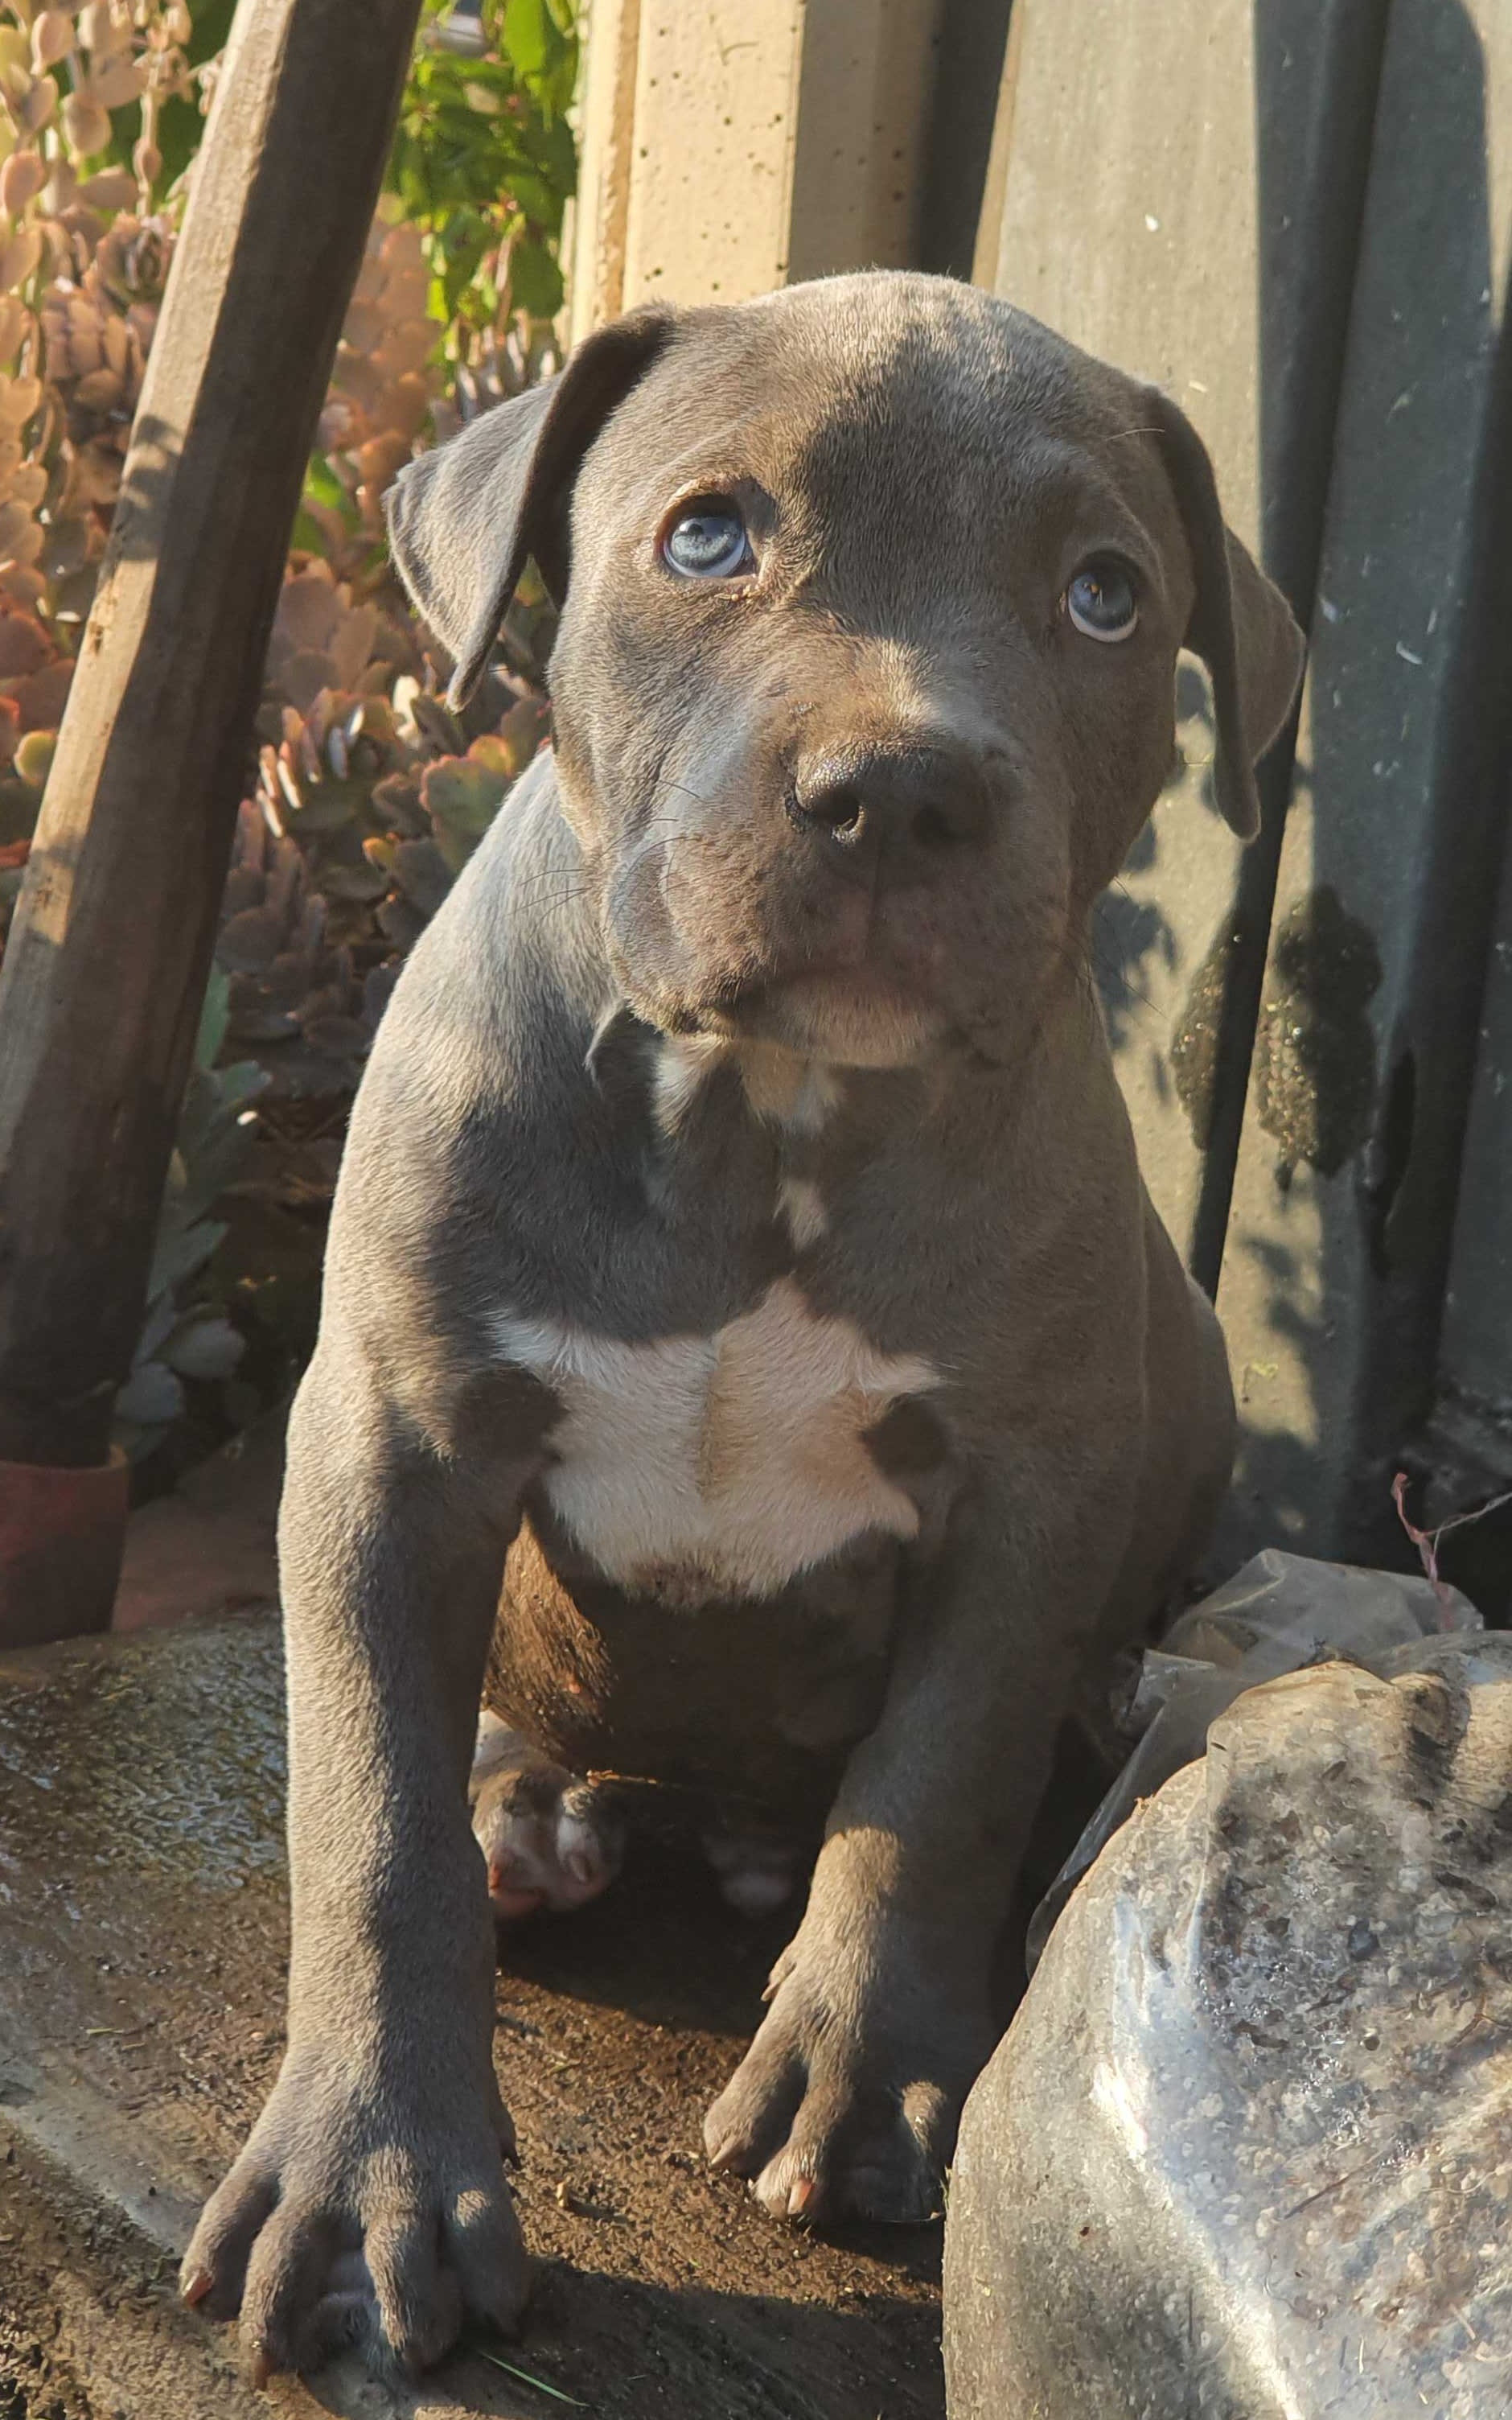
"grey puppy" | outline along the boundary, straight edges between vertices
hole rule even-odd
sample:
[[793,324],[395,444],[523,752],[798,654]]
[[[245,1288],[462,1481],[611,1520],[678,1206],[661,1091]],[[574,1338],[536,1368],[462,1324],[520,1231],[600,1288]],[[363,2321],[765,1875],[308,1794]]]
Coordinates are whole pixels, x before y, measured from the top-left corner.
[[469,689],[530,555],[563,608],[550,670],[556,731],[406,967],[356,1104],[331,1235],[321,1337],[294,1413],[280,1541],[289,1649],[293,1925],[287,2053],[273,2094],[186,2256],[184,2292],[240,2324],[259,2375],[355,2340],[380,2368],[435,2360],[470,2309],[508,2325],[527,2287],[491,2055],[492,1933],[467,1790],[486,1662],[492,1706],[529,1744],[521,1816],[549,1863],[553,1790],[592,1836],[588,1762],[739,1792],[779,1813],[828,1809],[806,1911],[773,1976],[764,2022],[707,2121],[707,2148],[780,2215],[916,2217],[933,2211],[962,2099],[993,2042],[988,1968],[1064,1710],[1088,1660],[1144,1623],[1193,1553],[1227,1477],[1233,1413],[1222,1342],[1145,1196],[1088,969],[1088,921],[1170,770],[1177,650],[1202,654],[1214,685],[1217,802],[1242,834],[1256,829],[1254,766],[1293,701],[1301,641],[1284,602],[1223,525],[1205,451],[1176,407],[991,298],[946,281],[884,272],[803,286],[740,307],[642,311],[590,338],[562,373],[405,471],[391,515],[397,562]]

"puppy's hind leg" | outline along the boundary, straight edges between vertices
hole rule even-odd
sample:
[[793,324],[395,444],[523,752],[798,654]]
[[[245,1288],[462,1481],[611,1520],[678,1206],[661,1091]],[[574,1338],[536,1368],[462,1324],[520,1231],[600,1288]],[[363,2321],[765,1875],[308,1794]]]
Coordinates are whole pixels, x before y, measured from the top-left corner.
[[701,1836],[703,1853],[717,1880],[722,1898],[738,1913],[753,1919],[772,1913],[791,1900],[804,1868],[804,1851],[797,1838],[775,1830],[747,1826],[709,1828]]
[[473,1832],[486,1861],[489,1902],[498,1921],[513,1921],[540,1911],[564,1913],[592,1901],[617,1877],[625,1853],[625,1823],[610,1791],[559,1764],[486,1710],[481,1714],[469,1793]]

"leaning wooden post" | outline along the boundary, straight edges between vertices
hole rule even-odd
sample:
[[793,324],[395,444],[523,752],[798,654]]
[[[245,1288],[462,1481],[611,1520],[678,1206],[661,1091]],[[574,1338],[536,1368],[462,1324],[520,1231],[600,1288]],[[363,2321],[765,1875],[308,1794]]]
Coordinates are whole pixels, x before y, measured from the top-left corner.
[[0,1638],[55,1635],[108,1621],[124,1497],[106,1465],[113,1399],[131,1362],[162,1188],[210,955],[271,617],[315,425],[376,202],[421,0],[240,0],[134,424],[118,506],[0,978]]

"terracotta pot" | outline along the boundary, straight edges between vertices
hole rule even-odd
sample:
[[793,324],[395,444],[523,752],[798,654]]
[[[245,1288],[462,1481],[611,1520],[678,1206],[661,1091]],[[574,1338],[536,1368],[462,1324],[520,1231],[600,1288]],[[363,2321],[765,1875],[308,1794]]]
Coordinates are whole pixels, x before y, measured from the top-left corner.
[[127,1457],[115,1449],[107,1465],[74,1468],[0,1462],[0,1648],[24,1647],[108,1628],[119,1575],[129,1503]]

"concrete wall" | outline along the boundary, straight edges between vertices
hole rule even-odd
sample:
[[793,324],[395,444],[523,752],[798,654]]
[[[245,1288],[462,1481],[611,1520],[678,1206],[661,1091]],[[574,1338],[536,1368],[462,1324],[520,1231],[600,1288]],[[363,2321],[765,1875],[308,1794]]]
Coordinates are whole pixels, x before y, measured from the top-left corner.
[[[1512,1125],[1501,959],[1486,1001],[1467,1161],[1461,1157],[1506,811],[1512,375],[1505,313],[1512,249],[1512,11],[1497,0],[1178,0],[1155,9],[1094,0],[1015,0],[977,267],[981,281],[1179,397],[1209,442],[1228,517],[1289,594],[1312,638],[1299,740],[1267,767],[1262,841],[1241,854],[1208,808],[1206,697],[1195,676],[1185,685],[1187,776],[1164,799],[1103,912],[1099,948],[1117,1056],[1152,1193],[1195,1271],[1217,1291],[1241,1401],[1243,1447],[1226,1544],[1231,1559],[1270,1540],[1367,1559],[1405,1552],[1389,1490],[1433,1410],[1435,1373],[1460,1407],[1512,1408],[1506,1199]],[[1487,1466],[1512,1474],[1512,1429],[1482,1425]]]

